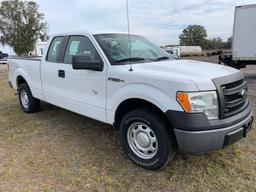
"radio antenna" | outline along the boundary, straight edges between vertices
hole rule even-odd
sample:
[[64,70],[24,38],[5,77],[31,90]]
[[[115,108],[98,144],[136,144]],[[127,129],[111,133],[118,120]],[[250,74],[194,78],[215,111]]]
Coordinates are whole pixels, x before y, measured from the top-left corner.
[[[127,22],[128,36],[128,44],[129,58],[131,58],[131,38],[130,29],[130,25],[129,10],[129,0],[126,0],[126,7],[127,11],[126,9],[127,13]],[[132,65],[130,62],[130,67],[129,71],[133,71]]]

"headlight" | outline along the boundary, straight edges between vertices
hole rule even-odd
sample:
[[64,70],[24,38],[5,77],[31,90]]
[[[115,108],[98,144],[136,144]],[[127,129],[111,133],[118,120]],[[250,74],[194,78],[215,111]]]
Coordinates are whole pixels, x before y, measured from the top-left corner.
[[205,114],[208,118],[209,119],[217,119],[219,115],[218,103],[218,99],[216,91],[210,91],[208,92],[193,92],[189,93],[183,92],[178,92],[177,95],[177,99],[180,104],[185,111],[191,113],[196,112],[200,112],[205,113]]

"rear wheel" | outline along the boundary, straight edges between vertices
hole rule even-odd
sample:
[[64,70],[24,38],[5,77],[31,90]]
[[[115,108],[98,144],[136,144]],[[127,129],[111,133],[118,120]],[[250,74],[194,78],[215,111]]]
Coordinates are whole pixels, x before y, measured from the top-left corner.
[[154,112],[148,109],[140,108],[142,109],[136,109],[132,111],[125,115],[121,122],[119,131],[120,137],[120,141],[123,148],[128,157],[136,164],[144,168],[154,170],[165,166],[171,160],[175,157],[176,151],[175,141],[170,132],[170,128],[166,124],[162,118]]
[[29,113],[37,112],[40,108],[40,100],[37,99],[33,97],[31,92],[30,89],[27,84],[21,84],[19,87],[18,91],[19,99],[21,107],[24,112]]

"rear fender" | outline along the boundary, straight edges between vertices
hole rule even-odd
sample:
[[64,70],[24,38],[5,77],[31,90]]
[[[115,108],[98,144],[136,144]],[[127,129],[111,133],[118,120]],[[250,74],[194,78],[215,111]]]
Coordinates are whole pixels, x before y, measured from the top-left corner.
[[18,90],[18,77],[20,76],[27,82],[28,86],[32,83],[30,83],[30,79],[29,77],[25,70],[21,68],[19,68],[15,71],[14,75],[15,79],[15,84],[13,84],[13,88],[17,90]]

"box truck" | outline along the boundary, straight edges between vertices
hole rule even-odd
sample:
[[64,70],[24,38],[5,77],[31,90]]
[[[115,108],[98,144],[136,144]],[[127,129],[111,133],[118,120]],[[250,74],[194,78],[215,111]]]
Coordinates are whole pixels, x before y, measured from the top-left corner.
[[256,64],[256,9],[256,3],[251,5],[237,6],[235,9],[234,24],[233,29],[232,52],[232,54],[226,55],[221,55],[219,58],[219,62],[224,64],[238,69],[247,67],[245,66],[248,65],[252,65]]

